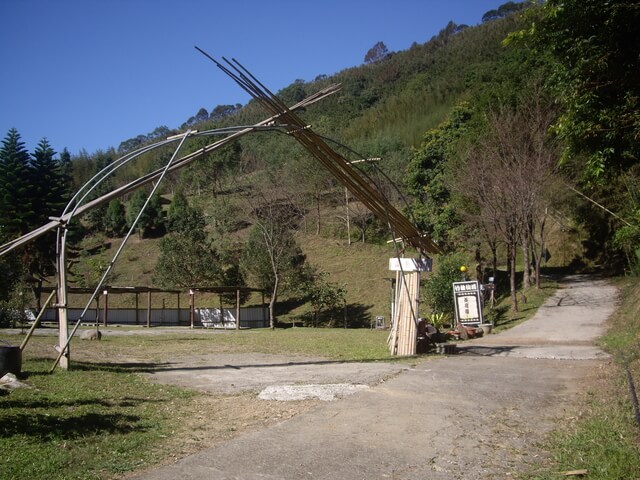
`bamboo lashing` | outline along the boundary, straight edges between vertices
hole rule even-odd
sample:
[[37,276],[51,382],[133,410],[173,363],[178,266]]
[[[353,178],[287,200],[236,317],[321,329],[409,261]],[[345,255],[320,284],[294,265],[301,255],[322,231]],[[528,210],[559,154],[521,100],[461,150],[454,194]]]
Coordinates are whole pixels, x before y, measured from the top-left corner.
[[230,61],[223,57],[224,65],[199,48],[195,47],[206,56],[256,100],[271,114],[283,122],[283,127],[344,186],[378,218],[389,225],[394,235],[402,237],[407,243],[426,253],[439,253],[439,248],[432,240],[421,232],[382,195],[351,166],[348,161],[333,149],[278,98],[263,85],[243,66],[235,58]]
[[[377,190],[354,169],[347,160],[334,150],[318,135],[294,113],[289,110],[283,102],[263,85],[243,66],[235,58],[230,61],[223,57],[224,65],[196,46],[196,48],[206,56],[263,106],[263,108],[284,123],[283,127],[344,186],[377,217],[388,225],[394,238],[399,236],[407,244],[414,246],[422,254],[440,252],[439,247],[427,236],[422,233]],[[396,313],[390,338],[390,349],[392,354],[403,355],[412,355],[416,354],[417,328],[417,319],[420,278],[419,272],[406,273],[400,271],[397,287]]]
[[398,272],[397,277],[394,314],[392,320],[392,327],[388,341],[389,348],[392,355],[407,356],[416,355],[417,338],[418,306],[413,304],[419,299],[420,277],[420,272]]

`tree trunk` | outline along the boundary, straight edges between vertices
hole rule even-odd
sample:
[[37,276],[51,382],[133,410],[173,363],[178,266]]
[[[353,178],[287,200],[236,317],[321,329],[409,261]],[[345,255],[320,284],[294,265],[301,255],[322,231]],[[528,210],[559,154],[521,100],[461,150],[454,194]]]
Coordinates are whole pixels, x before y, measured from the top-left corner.
[[269,304],[269,317],[270,327],[272,330],[275,329],[275,307],[277,296],[279,284],[279,275],[275,275],[274,287],[273,288],[272,293]]
[[494,278],[494,282],[497,281],[497,261],[498,263],[497,256],[497,245],[494,243],[490,244],[490,245],[492,256],[492,273]]
[[516,270],[516,263],[517,247],[516,242],[512,242],[509,246],[510,256],[509,254],[510,268],[510,290],[512,302],[512,309],[515,313],[519,311],[518,306],[517,293]]
[[316,197],[316,211],[317,215],[316,230],[316,236],[320,235],[321,225],[321,198],[319,194]]
[[346,223],[347,233],[348,245],[351,245],[350,230],[350,221],[349,202],[348,191],[345,187],[345,194],[346,216]]
[[536,288],[541,290],[541,265],[542,259],[545,254],[545,244],[544,240],[545,236],[545,230],[547,209],[545,209],[545,216],[541,222],[540,227],[540,251],[538,255],[537,255],[535,267],[536,271]]
[[530,288],[531,286],[530,251],[530,237],[528,229],[525,229],[522,236],[522,240],[523,262],[524,265],[523,270],[523,289]]

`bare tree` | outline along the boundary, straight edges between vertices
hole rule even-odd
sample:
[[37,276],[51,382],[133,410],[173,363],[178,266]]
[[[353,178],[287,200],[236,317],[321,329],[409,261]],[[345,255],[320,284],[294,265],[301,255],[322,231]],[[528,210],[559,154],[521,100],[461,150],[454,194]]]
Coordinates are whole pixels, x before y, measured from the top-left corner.
[[323,206],[328,196],[331,197],[336,186],[336,181],[315,159],[304,156],[300,158],[295,158],[292,167],[284,169],[282,176],[287,191],[292,193],[288,196],[299,205],[298,208],[306,213],[304,217],[305,223],[305,232],[307,232],[306,226],[308,217],[312,218],[315,224],[315,235],[319,235],[323,227]]
[[271,176],[271,184],[257,183],[246,198],[253,224],[253,228],[245,245],[242,261],[243,269],[251,274],[257,280],[261,287],[271,291],[269,306],[270,327],[275,329],[275,307],[283,281],[283,277],[296,265],[300,253],[294,238],[294,233],[301,218],[301,213],[297,206],[291,202],[285,190],[276,181],[277,177]]
[[465,166],[461,171],[457,183],[459,192],[469,203],[468,212],[475,212],[475,221],[486,233],[497,232],[507,247],[510,276],[510,288],[514,311],[518,310],[516,275],[516,265],[518,245],[522,249],[524,260],[524,288],[531,285],[530,266],[531,262],[530,251],[536,226],[542,234],[544,227],[541,218],[550,202],[548,191],[555,180],[557,153],[548,136],[548,130],[554,117],[554,112],[534,88],[534,93],[521,102],[517,109],[503,107],[488,114],[488,133],[471,150]]

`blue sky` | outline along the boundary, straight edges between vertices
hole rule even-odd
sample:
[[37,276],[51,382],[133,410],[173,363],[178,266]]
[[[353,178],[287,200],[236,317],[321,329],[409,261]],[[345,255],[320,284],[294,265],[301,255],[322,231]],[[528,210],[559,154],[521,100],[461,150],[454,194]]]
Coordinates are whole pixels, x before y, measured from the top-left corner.
[[496,8],[505,0],[358,0],[290,1],[116,0],[0,0],[0,137],[4,138],[10,128],[16,127],[30,152],[42,138],[46,136],[55,150],[60,151],[66,146],[73,155],[84,149],[89,153],[117,145],[122,141],[149,132],[162,125],[175,129],[203,106],[209,111],[218,104],[247,103],[247,95],[194,48],[195,44],[217,58],[223,56],[237,58],[274,92],[298,79],[312,80],[319,74],[331,74],[362,63],[367,50],[379,41],[383,41],[390,51],[406,50],[414,42],[425,43],[451,20],[459,24],[477,25],[486,11]]

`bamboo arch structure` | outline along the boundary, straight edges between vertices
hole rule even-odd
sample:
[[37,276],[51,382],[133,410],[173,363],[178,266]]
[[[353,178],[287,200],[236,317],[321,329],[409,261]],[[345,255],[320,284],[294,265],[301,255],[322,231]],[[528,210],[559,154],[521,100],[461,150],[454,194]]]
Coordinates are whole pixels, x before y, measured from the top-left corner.
[[[56,243],[57,291],[59,319],[59,355],[50,371],[54,370],[59,363],[62,369],[69,369],[69,344],[83,317],[83,313],[70,335],[68,331],[66,296],[67,289],[66,278],[66,239],[68,223],[74,218],[92,209],[150,183],[156,182],[140,214],[167,173],[176,171],[249,133],[264,130],[277,130],[284,131],[298,142],[329,172],[379,219],[388,225],[394,239],[416,248],[421,256],[440,252],[438,246],[403,215],[362,175],[347,160],[328,145],[326,141],[296,115],[295,111],[309,106],[339,91],[341,85],[333,84],[311,95],[289,108],[262,84],[244,67],[236,60],[229,61],[223,57],[224,65],[198,47],[194,47],[214,63],[256,100],[271,116],[255,125],[213,130],[201,132],[191,130],[134,151],[117,160],[100,172],[79,190],[59,217],[50,217],[50,222],[20,237],[0,246],[0,257],[54,229],[58,231]],[[89,194],[112,172],[145,153],[177,142],[178,144],[172,157],[164,167],[142,176],[95,199],[85,202]],[[179,151],[188,138],[214,135],[228,135],[192,153],[178,158]],[[138,220],[136,220],[103,275],[86,307],[85,312],[100,290]],[[416,323],[418,319],[414,308],[410,307],[412,322]]]

